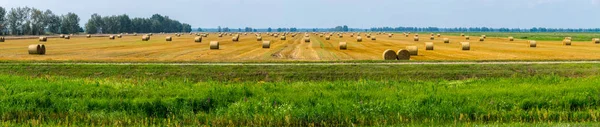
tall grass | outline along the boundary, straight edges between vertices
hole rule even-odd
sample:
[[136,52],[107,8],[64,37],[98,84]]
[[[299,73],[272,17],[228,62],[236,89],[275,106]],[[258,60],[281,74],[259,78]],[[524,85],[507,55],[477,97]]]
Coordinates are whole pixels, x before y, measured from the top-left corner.
[[97,126],[106,125],[131,126],[165,125],[180,126],[184,125],[241,126],[350,126],[354,125],[373,126],[398,125],[445,125],[536,123],[579,123],[596,122],[600,113],[600,76],[584,77],[567,77],[555,75],[547,75],[520,77],[472,78],[458,80],[434,79],[428,80],[412,80],[392,79],[387,81],[379,80],[272,82],[256,81],[225,82],[215,81],[205,81],[193,82],[170,79],[97,77],[91,78],[60,76],[18,76],[2,74],[0,78],[0,119],[4,125],[56,125]]

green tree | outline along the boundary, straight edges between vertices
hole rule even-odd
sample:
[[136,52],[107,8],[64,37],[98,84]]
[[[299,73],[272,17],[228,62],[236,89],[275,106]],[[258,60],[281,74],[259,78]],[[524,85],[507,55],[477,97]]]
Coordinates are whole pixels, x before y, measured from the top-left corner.
[[8,13],[7,18],[9,30],[12,35],[22,35],[26,33],[29,30],[27,20],[30,9],[26,7],[24,8],[19,7],[15,8],[12,8],[10,12]]
[[132,31],[132,22],[128,15],[125,14],[123,15],[118,16],[119,28],[118,33],[123,33],[123,32],[127,33],[131,33]]
[[44,13],[45,17],[45,22],[47,25],[48,31],[51,33],[60,33],[61,20],[60,17],[54,14],[53,13],[52,11],[48,10],[47,9]]
[[86,28],[86,33],[91,34],[96,34],[101,32],[102,28],[104,25],[103,21],[101,16],[97,14],[93,14],[86,24],[85,26]]
[[72,34],[77,33],[81,30],[78,29],[80,28],[79,24],[80,18],[75,14],[70,12],[70,13],[67,14],[62,16],[61,29],[61,33],[66,34]]
[[346,25],[344,25],[342,30],[345,32],[348,32],[349,30],[348,26]]
[[192,29],[191,25],[184,23],[183,22],[182,27],[183,27],[181,32],[183,32],[188,33],[192,31]]
[[47,23],[45,19],[46,18],[43,11],[37,10],[39,9],[32,8],[31,13],[31,33],[29,34],[36,35],[41,35],[45,34],[45,29],[47,25]]
[[1,7],[0,8],[0,35],[5,35],[6,21],[6,12],[5,8]]

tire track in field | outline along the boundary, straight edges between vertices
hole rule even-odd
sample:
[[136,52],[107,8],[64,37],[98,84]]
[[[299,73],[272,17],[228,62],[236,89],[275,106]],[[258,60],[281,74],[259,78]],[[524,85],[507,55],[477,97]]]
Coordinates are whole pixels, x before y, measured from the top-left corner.
[[[316,44],[318,44],[313,37],[314,36],[311,36],[309,37],[310,41],[311,42],[306,44],[308,51],[304,52],[313,58],[309,58],[309,59],[314,60],[321,60],[323,58],[323,54],[322,54],[316,50],[315,49],[313,45]],[[304,42],[304,39],[301,41]]]

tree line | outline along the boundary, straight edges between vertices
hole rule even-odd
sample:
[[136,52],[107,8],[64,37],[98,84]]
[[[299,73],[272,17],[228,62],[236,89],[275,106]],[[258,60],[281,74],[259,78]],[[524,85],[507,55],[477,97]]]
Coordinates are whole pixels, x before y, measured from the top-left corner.
[[126,14],[115,16],[107,16],[103,17],[97,14],[93,14],[86,24],[85,26],[87,34],[95,34],[102,33],[106,34],[127,33],[156,33],[165,32],[169,33],[180,32],[191,32],[192,30],[191,25],[174,20],[166,16],[163,16],[159,14],[155,14],[148,18],[131,18]]
[[128,15],[110,16],[103,17],[97,14],[93,14],[90,19],[85,25],[85,30],[79,25],[80,19],[78,15],[70,12],[64,15],[56,15],[50,10],[41,10],[31,7],[18,7],[8,10],[3,7],[0,7],[0,35],[35,35],[58,34],[74,34],[83,32],[91,34],[102,33],[112,34],[119,33],[148,33],[171,32],[191,32],[192,30],[191,25],[171,19],[169,17],[156,14],[149,18],[135,18],[131,19]]
[[79,25],[80,18],[74,13],[69,13],[65,15],[58,16],[49,10],[45,10],[45,11],[34,8],[28,7],[22,7],[12,8],[8,11],[4,8],[0,6],[0,35],[43,35],[48,33],[65,34],[76,33],[84,31]]
[[500,28],[478,27],[473,27],[465,28],[467,27],[449,28],[427,27],[394,27],[396,28],[388,27],[375,27],[368,30],[373,31],[379,31],[402,32],[600,32],[600,28],[590,28],[586,29],[582,28],[575,29],[567,28],[550,28],[536,27],[524,29],[525,28]]
[[350,28],[346,25],[342,25],[331,28],[270,28],[255,29],[250,27],[246,27],[245,29],[232,30],[228,27],[222,28],[220,26],[216,29],[212,29],[208,28],[204,29],[198,28],[198,31],[217,32],[600,32],[600,28],[586,28],[588,29],[580,28],[576,29],[566,28],[545,28],[541,27],[527,28],[501,28],[479,27],[464,27],[450,28],[428,27],[374,27],[369,29],[359,28]]

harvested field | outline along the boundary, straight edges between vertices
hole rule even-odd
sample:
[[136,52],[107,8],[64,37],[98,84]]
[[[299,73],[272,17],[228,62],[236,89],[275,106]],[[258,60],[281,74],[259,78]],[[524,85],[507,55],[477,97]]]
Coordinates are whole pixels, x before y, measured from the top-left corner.
[[[110,40],[92,35],[92,39],[84,36],[75,36],[70,39],[48,38],[47,46],[52,47],[45,56],[27,55],[26,46],[39,43],[39,38],[8,40],[0,45],[0,60],[50,60],[65,61],[69,60],[78,61],[111,61],[115,62],[130,61],[158,61],[173,62],[182,61],[217,62],[247,62],[256,61],[260,62],[279,61],[329,61],[352,60],[382,60],[381,53],[387,49],[399,49],[414,45],[422,45],[424,42],[416,42],[411,38],[400,36],[389,37],[383,34],[379,35],[372,34],[372,37],[378,38],[377,42],[371,41],[365,41],[358,43],[355,38],[331,38],[326,41],[325,37],[310,36],[311,42],[305,43],[302,36],[290,37],[283,41],[278,37],[264,36],[262,40],[271,40],[271,45],[269,49],[261,48],[262,44],[256,41],[256,36],[240,36],[239,42],[234,43],[230,38],[220,38],[216,36],[209,36],[202,39],[207,41],[220,41],[220,50],[210,50],[209,43],[194,43],[194,35],[182,35],[168,44],[162,39],[151,39],[147,41],[142,41],[139,36],[124,36],[120,39]],[[412,56],[410,60],[585,60],[598,59],[600,55],[600,46],[588,41],[572,41],[573,46],[564,46],[561,41],[536,41],[536,48],[531,48],[523,45],[529,45],[529,41],[516,39],[512,42],[504,37],[488,37],[483,44],[475,40],[471,40],[471,51],[467,52],[461,51],[459,42],[466,41],[464,37],[447,35],[443,37],[452,40],[460,40],[446,43],[441,39],[431,41],[436,45],[433,51],[428,51],[422,46],[418,47],[420,51],[418,56]],[[339,42],[347,42],[348,47],[353,47],[346,50],[339,50]],[[169,35],[156,34],[153,38],[164,38]],[[346,36],[351,36],[347,32]]]

